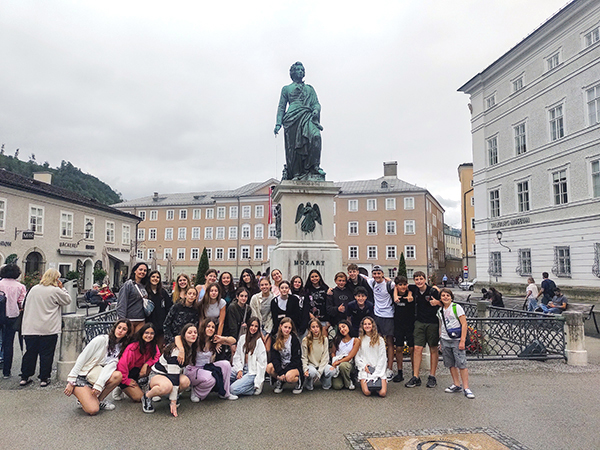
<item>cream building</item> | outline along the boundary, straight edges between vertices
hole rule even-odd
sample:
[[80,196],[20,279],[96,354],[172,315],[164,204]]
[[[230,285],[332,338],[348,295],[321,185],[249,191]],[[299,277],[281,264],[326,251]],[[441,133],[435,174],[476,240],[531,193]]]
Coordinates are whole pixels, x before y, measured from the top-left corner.
[[470,96],[472,112],[473,170],[478,281],[523,287],[532,274],[539,283],[541,272],[547,271],[559,286],[598,288],[600,273],[600,2],[591,0],[574,0],[458,90]]
[[458,166],[458,175],[461,187],[461,229],[462,237],[461,241],[462,249],[463,267],[468,267],[468,279],[473,279],[477,278],[476,254],[475,227],[475,218],[474,209],[475,201],[473,183],[473,163],[465,163]]
[[64,276],[70,271],[78,271],[80,279],[80,289],[88,289],[92,286],[94,269],[102,268],[107,271],[111,284],[119,283],[129,270],[132,244],[138,218],[75,193],[52,185],[50,173],[39,173],[32,179],[0,169],[0,264],[4,263],[9,255],[17,255],[17,263],[25,274],[42,273],[47,269],[56,268]]

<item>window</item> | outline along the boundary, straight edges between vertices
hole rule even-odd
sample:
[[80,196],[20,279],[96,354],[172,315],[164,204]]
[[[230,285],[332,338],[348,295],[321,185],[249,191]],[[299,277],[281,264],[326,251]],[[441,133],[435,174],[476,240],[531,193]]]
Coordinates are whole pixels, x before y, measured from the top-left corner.
[[180,240],[185,241],[187,237],[187,228],[183,227],[179,227],[181,228],[178,228],[178,240]]
[[554,248],[555,257],[554,266],[551,271],[557,276],[562,277],[571,277],[570,246],[558,246]]
[[586,93],[588,108],[589,125],[593,125],[600,122],[600,85],[599,85],[587,90]]
[[[43,234],[44,211],[43,207],[34,206],[30,206],[29,222],[29,226],[30,230],[35,232],[35,234]],[[114,226],[113,231],[114,233]]]
[[597,27],[585,34],[584,38],[585,40],[585,46],[588,47],[599,41],[600,41],[600,27]]
[[559,105],[549,110],[550,136],[552,141],[554,141],[564,137],[563,105]]
[[497,137],[493,137],[493,138],[487,140],[488,156],[488,162],[490,166],[493,165],[498,164],[498,154],[497,141]]
[[277,238],[277,233],[275,224],[269,224],[269,238]]
[[513,92],[517,92],[521,90],[523,87],[523,77],[516,78],[518,79],[513,80],[512,84]]
[[500,215],[500,209],[499,190],[497,189],[489,192],[490,206],[490,215],[492,218],[499,217]]
[[598,161],[593,161],[591,164],[592,175],[592,179],[593,197],[597,198],[600,197],[600,161],[596,160]]
[[122,227],[122,244],[125,245],[130,245],[130,239],[131,234],[130,225],[123,224]]
[[404,223],[404,234],[415,234],[415,220],[405,220]]
[[351,235],[358,235],[358,222],[356,221],[351,221],[353,222],[348,222],[348,234]]
[[213,227],[205,227],[204,238],[204,240],[212,240],[213,238]]
[[416,246],[412,245],[406,245],[404,248],[404,252],[407,260],[408,259],[412,260],[416,259]]
[[167,210],[166,213],[166,220],[174,220],[174,210]]
[[377,233],[377,222],[375,221],[368,221],[367,224],[367,234],[370,235],[376,235]]
[[394,198],[386,198],[386,210],[396,210],[396,199]]
[[226,215],[226,208],[224,207],[217,207],[217,219],[220,220],[224,220]]
[[367,211],[376,211],[377,209],[377,199],[367,199]]
[[139,216],[137,217],[140,217],[142,221],[146,220],[146,211],[139,211],[137,215]]
[[336,203],[334,200],[333,205],[333,214],[335,217],[336,213]]
[[496,105],[496,101],[495,94],[492,94],[492,95],[486,98],[486,109],[489,109]]
[[501,256],[501,252],[491,252],[490,255],[490,261],[489,274],[493,276],[501,276],[502,274]]
[[167,260],[168,259],[172,257],[172,249],[170,248],[165,248],[164,251],[163,259]]
[[150,228],[149,230],[149,234],[148,239],[152,241],[156,240],[157,238],[157,229],[155,228]]
[[191,238],[193,240],[199,240],[200,238],[200,227],[192,227]]
[[238,217],[238,207],[236,206],[230,206],[229,209],[229,218],[232,219],[237,219]]
[[349,246],[348,253],[349,259],[358,259],[358,246]]
[[[85,218],[84,216],[84,229],[83,231],[85,236],[87,240],[94,240],[95,238],[95,219],[91,217],[86,216]],[[90,226],[88,231],[86,228],[88,223],[91,224],[91,228]],[[0,229],[2,228],[0,225]],[[1,211],[1,206],[0,209]]]
[[515,149],[517,156],[526,152],[526,140],[525,123],[521,123],[513,128],[514,132]]
[[359,211],[358,210],[358,200],[348,200],[348,211],[353,212]]
[[144,260],[144,250],[142,249],[138,249],[137,252],[137,259],[142,260]]
[[523,276],[529,276],[532,274],[531,253],[531,249],[519,249],[519,266],[516,272]]
[[236,240],[237,238],[238,232],[238,228],[237,226],[233,226],[228,228],[228,238],[231,240]]
[[173,238],[173,228],[165,228],[165,240],[172,240]]
[[567,186],[567,182],[566,169],[565,169],[552,173],[553,181],[554,204],[557,205],[564,204],[568,203]]
[[212,248],[205,248],[207,252],[208,259],[210,260],[214,259],[212,257]]
[[412,197],[408,197],[404,198],[404,209],[406,210],[410,210],[414,209],[414,198]]
[[223,260],[224,258],[224,249],[222,248],[216,248],[215,251],[215,259],[218,260]]
[[397,234],[396,229],[396,221],[394,220],[389,220],[391,221],[386,221],[386,234],[389,235],[393,235]]
[[177,260],[185,260],[185,248],[178,248],[177,251]]
[[476,244],[472,244],[472,255],[475,256],[476,256]]
[[263,259],[263,246],[255,246],[254,249],[254,260],[262,261]]
[[433,226],[437,227],[437,219],[435,215],[432,216]]
[[251,206],[247,205],[242,207],[242,219],[250,219],[251,217]]
[[471,218],[471,229],[473,229],[474,231],[475,227],[475,218]]
[[217,240],[221,240],[225,239],[225,227],[216,227],[216,238]]
[[523,212],[531,210],[530,209],[529,192],[529,185],[528,181],[525,181],[517,183],[517,192],[518,208],[519,212]]
[[155,256],[156,254],[156,250],[154,249],[148,249],[148,260],[152,260]]
[[191,250],[190,259],[193,260],[199,260],[199,248],[192,248]]
[[[255,208],[255,218],[259,219],[264,217],[264,205],[256,205]],[[261,258],[262,260],[262,257]]]
[[240,249],[240,259],[243,260],[249,260],[250,258],[250,246],[241,246]]
[[228,260],[236,260],[237,258],[237,248],[229,248],[228,251]]
[[214,208],[207,208],[205,211],[205,218],[208,219],[214,219]]
[[407,271],[407,278],[410,280],[414,279],[413,278],[414,273],[414,269],[410,269],[408,268],[406,269]]
[[61,237],[72,238],[73,236],[73,213],[67,212],[61,212],[61,228],[60,235]]
[[105,237],[105,241],[108,243],[114,243],[115,241],[115,224],[114,222],[106,221],[105,226],[105,232],[106,230]]
[[158,220],[158,210],[151,210],[149,220],[154,221]]
[[368,246],[367,249],[367,259],[377,259],[377,246]]
[[470,199],[470,205],[473,206],[474,206],[475,202],[474,200],[474,196],[471,196]]
[[187,209],[183,209],[179,210],[179,219],[182,220],[187,220]]
[[264,225],[262,224],[256,224],[254,228],[254,239],[257,240],[262,240],[264,237]]
[[200,220],[201,218],[201,209],[193,209],[193,217],[192,215],[193,220]]
[[386,259],[390,260],[391,259],[397,259],[397,247],[394,245],[390,245],[386,246]]
[[241,235],[241,239],[250,239],[251,235],[251,228],[250,224],[244,224],[243,226],[242,224]]
[[137,240],[140,241],[144,241],[145,239],[145,229],[138,229],[138,233]]
[[559,65],[560,61],[559,56],[559,51],[548,58],[546,59],[547,67],[547,71],[551,70]]

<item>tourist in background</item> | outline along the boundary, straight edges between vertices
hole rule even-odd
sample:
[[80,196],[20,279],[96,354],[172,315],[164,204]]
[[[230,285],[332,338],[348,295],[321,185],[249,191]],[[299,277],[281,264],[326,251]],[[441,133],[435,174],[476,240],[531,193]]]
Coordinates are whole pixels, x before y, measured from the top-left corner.
[[537,298],[539,294],[538,289],[533,278],[529,277],[527,281],[528,285],[526,289],[526,293],[525,302],[527,306],[527,311],[535,311],[538,306],[537,302]]
[[2,348],[0,354],[0,360],[4,359],[3,368],[3,377],[8,379],[11,375],[12,364],[14,351],[14,338],[16,331],[16,325],[19,315],[23,308],[23,303],[27,291],[25,286],[17,280],[22,272],[17,264],[6,264],[0,270],[0,291],[4,292],[6,297],[5,316],[0,322],[0,326],[2,330]]

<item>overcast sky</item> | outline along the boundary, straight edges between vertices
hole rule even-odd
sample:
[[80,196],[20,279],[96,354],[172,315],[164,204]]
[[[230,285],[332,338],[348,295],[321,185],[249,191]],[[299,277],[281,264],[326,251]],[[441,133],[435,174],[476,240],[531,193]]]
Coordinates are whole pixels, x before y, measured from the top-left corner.
[[296,61],[304,62],[307,82],[315,88],[322,106],[322,167],[331,181],[378,178],[383,172],[382,161],[398,160],[399,178],[428,189],[446,209],[445,222],[460,228],[460,193],[456,166],[472,161],[468,96],[456,91],[566,4],[568,0],[405,0],[357,2],[323,0],[294,2],[256,0],[218,2],[106,0],[100,1],[4,0],[0,4],[0,139],[9,155],[18,147],[23,161],[33,152],[38,162],[48,161],[55,168],[63,159],[100,178],[129,199],[153,194],[236,188],[245,183],[280,177],[284,158],[283,134],[272,136],[281,86],[289,83],[289,66]]

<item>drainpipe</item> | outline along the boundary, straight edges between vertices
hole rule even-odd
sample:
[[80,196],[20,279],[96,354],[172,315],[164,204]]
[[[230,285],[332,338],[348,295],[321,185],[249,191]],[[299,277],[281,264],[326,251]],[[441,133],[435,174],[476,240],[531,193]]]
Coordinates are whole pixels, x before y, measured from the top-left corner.
[[[463,208],[464,224],[465,250],[466,261],[465,264],[468,268],[469,265],[468,248],[468,241],[467,216],[466,212],[467,208],[466,201],[466,195],[474,190],[474,188],[472,188],[467,191],[464,192],[463,197]],[[463,272],[464,274],[464,269]]]

